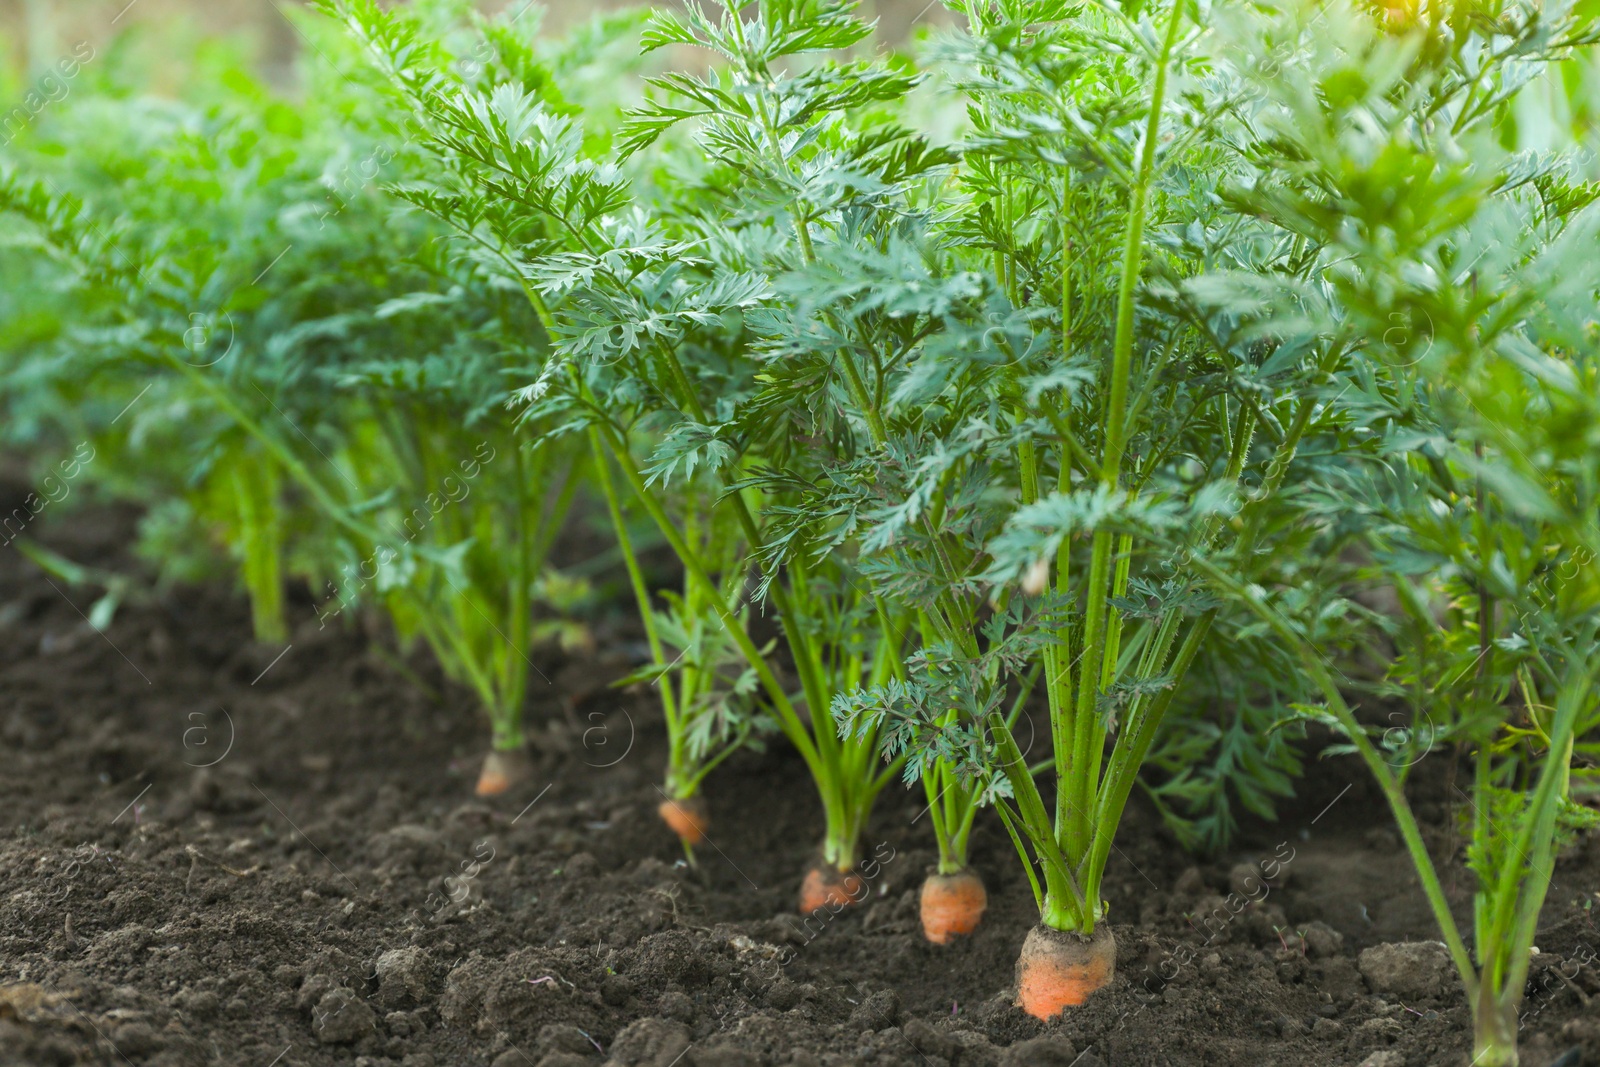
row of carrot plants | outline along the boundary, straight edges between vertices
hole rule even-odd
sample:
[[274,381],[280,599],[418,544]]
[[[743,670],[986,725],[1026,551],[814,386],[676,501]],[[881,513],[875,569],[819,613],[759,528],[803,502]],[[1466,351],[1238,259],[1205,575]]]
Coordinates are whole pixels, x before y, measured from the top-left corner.
[[[322,62],[292,107],[232,71],[190,107],[103,92],[38,123],[0,174],[0,208],[23,220],[32,303],[1,307],[14,424],[92,440],[111,488],[152,503],[144,535],[154,550],[213,534],[233,552],[263,641],[287,636],[286,581],[308,583],[322,624],[375,605],[477,696],[493,729],[478,792],[501,793],[527,772],[522,717],[539,641],[581,641],[587,575],[617,573],[649,650],[633,681],[657,691],[669,745],[659,811],[691,855],[711,830],[701,786],[742,745],[779,732],[811,772],[823,816],[821,846],[799,894],[805,913],[860,897],[860,841],[878,795],[898,780],[924,791],[940,857],[921,894],[925,935],[938,944],[977,928],[987,898],[968,851],[976,820],[993,818],[1015,845],[1040,912],[1018,960],[1018,1004],[1049,1019],[1112,981],[1116,951],[1101,887],[1125,806],[1140,788],[1181,834],[1204,838],[1184,809],[1233,795],[1260,815],[1291,788],[1294,728],[1319,723],[1366,764],[1388,801],[1475,1014],[1477,1064],[1515,1064],[1517,1013],[1557,850],[1589,826],[1600,711],[1600,367],[1595,160],[1573,149],[1573,58],[1597,39],[1589,13],[1569,5],[1477,4],[1380,9],[1348,4],[956,0],[916,60],[874,49],[873,28],[840,0],[776,0],[615,16],[542,46],[526,8],[492,20],[445,0],[387,9],[370,0],[324,0],[300,26]],[[1477,877],[1470,932],[1459,928],[1430,853],[1406,798],[1406,779],[1426,754],[1470,766],[1465,861]],[[553,567],[555,540],[575,511],[609,526],[609,547],[582,566]],[[1225,732],[1195,712],[1228,696]],[[1029,705],[1044,711],[1047,738],[1022,728]],[[649,562],[665,549],[678,563],[670,583]],[[80,573],[35,545],[42,565]]]

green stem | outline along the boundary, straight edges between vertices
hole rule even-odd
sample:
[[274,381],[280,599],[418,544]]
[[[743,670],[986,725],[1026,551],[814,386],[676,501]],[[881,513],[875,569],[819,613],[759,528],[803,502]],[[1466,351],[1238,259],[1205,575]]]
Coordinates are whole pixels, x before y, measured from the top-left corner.
[[[1118,292],[1115,332],[1104,419],[1105,450],[1101,466],[1102,484],[1111,489],[1118,488],[1127,439],[1126,418],[1132,363],[1136,287],[1142,268],[1142,245],[1168,79],[1168,63],[1182,26],[1184,3],[1179,0],[1172,7],[1157,63],[1137,172],[1131,193],[1123,245],[1123,263]],[[1112,536],[1103,528],[1094,534],[1087,587],[1083,650],[1080,662],[1072,736],[1072,757],[1067,781],[1058,786],[1057,825],[1063,829],[1062,843],[1067,854],[1079,860],[1088,853],[1091,837],[1089,800],[1099,783],[1090,778],[1092,766],[1098,762],[1092,749],[1100,720],[1096,705],[1101,692],[1102,670],[1107,657],[1112,573]],[[1084,932],[1092,932],[1093,918],[1089,917]]]
[[1562,686],[1551,731],[1551,738],[1527,817],[1510,846],[1499,881],[1482,982],[1513,1014],[1521,1002],[1539,915],[1553,875],[1558,814],[1562,799],[1561,788],[1579,709],[1589,701],[1590,681],[1585,672],[1573,667],[1568,683]]
[[[780,727],[799,752],[816,778],[821,781],[826,773],[818,760],[818,751],[787,694],[747,632],[742,622],[729,606],[698,556],[684,541],[679,531],[646,485],[615,429],[606,423],[602,430],[607,446],[637,498],[685,567],[704,590],[710,603],[733,638],[747,662],[753,668],[777,715]],[[580,382],[586,401],[595,404],[586,386]]]
[[[587,431],[597,477],[629,579],[653,663],[662,668],[668,663],[659,635],[650,594],[634,551],[599,431],[592,424]],[[669,737],[669,776],[679,762],[681,739],[671,678],[664,672],[658,678],[664,715]]]
[[1519,1067],[1519,1054],[1517,1044],[1518,1021],[1515,1007],[1507,1005],[1502,999],[1494,995],[1486,982],[1472,1006],[1474,1026],[1474,1054],[1470,1067]]
[[1417,871],[1427,899],[1470,999],[1478,995],[1478,981],[1472,958],[1464,944],[1414,816],[1402,788],[1384,758],[1375,748],[1345,702],[1327,666],[1324,654],[1298,632],[1281,614],[1263,601],[1255,591],[1203,558],[1197,557],[1191,562],[1216,586],[1245,605],[1297,654],[1306,672],[1319,688],[1329,709],[1385,794]]
[[[1172,684],[1158,694],[1147,708],[1142,701],[1130,709],[1123,735],[1113,750],[1103,789],[1099,795],[1095,819],[1094,837],[1082,879],[1085,893],[1092,897],[1098,894],[1100,882],[1121,816],[1146,755],[1168,708],[1210,629],[1217,612],[1211,611],[1192,623],[1171,667]],[[1172,637],[1158,634],[1153,659],[1163,662]]]

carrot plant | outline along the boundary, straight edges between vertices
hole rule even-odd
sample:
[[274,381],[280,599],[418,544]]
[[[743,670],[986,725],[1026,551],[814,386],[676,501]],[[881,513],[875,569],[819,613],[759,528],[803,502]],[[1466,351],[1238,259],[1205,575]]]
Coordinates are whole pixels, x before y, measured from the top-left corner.
[[[668,269],[686,250],[635,215],[625,214],[633,193],[625,175],[605,158],[612,136],[600,108],[586,114],[563,97],[555,76],[572,55],[547,62],[505,23],[477,23],[477,44],[463,59],[432,35],[421,14],[341,2],[325,8],[347,26],[385,78],[393,128],[405,135],[424,161],[423,169],[395,192],[445,225],[466,260],[490,285],[516,290],[531,315],[528,365],[537,368],[522,424],[539,436],[539,449],[581,448],[603,496],[651,653],[651,665],[625,681],[649,680],[660,694],[670,747],[661,814],[690,847],[704,838],[707,816],[697,793],[707,773],[752,736],[759,721],[748,706],[756,671],[766,667],[746,632],[743,531],[715,502],[721,486],[696,475],[692,459],[671,489],[646,490],[644,479],[666,478],[675,464],[656,471],[636,451],[671,433],[671,425],[653,417],[653,402],[611,364],[631,358],[626,348],[615,350],[591,319],[590,294],[604,284],[624,293],[642,271]],[[667,597],[664,611],[646,581],[628,521],[637,492],[651,521],[664,524],[680,557],[694,561],[681,594]],[[715,316],[692,306],[652,324],[647,332],[671,331]],[[597,55],[631,23],[617,20],[593,36],[582,49]],[[594,347],[588,381],[567,358],[574,345]],[[613,417],[601,421],[598,397],[606,397]]]
[[[649,648],[651,663],[615,684],[647,681],[658,689],[667,737],[667,759],[659,815],[680,838],[692,863],[694,846],[705,841],[711,820],[700,787],[709,773],[741,747],[758,742],[768,723],[754,703],[758,677],[745,661],[711,598],[714,591],[725,604],[741,604],[746,582],[742,538],[726,509],[715,508],[716,488],[690,478],[669,503],[670,513],[681,516],[683,544],[714,574],[715,588],[686,573],[680,592],[650,591],[636,552],[611,464],[596,432],[591,432],[599,484],[606,501]],[[737,625],[747,626],[748,610],[741,610]]]
[[[343,34],[307,18],[319,58],[304,107],[291,107],[231,69],[186,104],[73,96],[5,148],[0,204],[74,299],[0,304],[8,406],[48,412],[57,438],[91,441],[103,485],[165,498],[146,523],[153,544],[208,528],[231,545],[263,639],[289,640],[288,577],[311,583],[318,626],[381,603],[404,641],[419,636],[487,711],[493,736],[479,791],[502,791],[519,773],[535,643],[577,632],[555,615],[585,592],[548,563],[564,519],[585,486],[604,504],[650,659],[623,683],[657,689],[668,739],[660,813],[690,852],[709,831],[701,789],[711,771],[774,724],[809,768],[824,816],[820,858],[802,882],[802,911],[859,900],[858,850],[877,795],[898,776],[922,786],[939,859],[922,897],[925,936],[940,944],[975,928],[988,898],[968,848],[981,809],[991,808],[1021,857],[1040,915],[1018,959],[1018,1004],[1048,1019],[1112,980],[1116,949],[1101,888],[1123,812],[1140,779],[1170,824],[1204,845],[1227,835],[1226,789],[1266,816],[1298,765],[1274,728],[1287,707],[1342,734],[1387,795],[1474,1009],[1478,1063],[1515,1064],[1515,1018],[1557,850],[1595,816],[1582,804],[1600,746],[1597,336],[1599,190],[1576,153],[1527,154],[1505,147],[1535,137],[1525,91],[1596,35],[1563,5],[1368,9],[1344,4],[953,0],[960,26],[933,39],[924,64],[860,53],[872,29],[842,0],[778,0],[600,19],[562,45],[542,44],[526,8],[485,19],[462,0],[321,0]],[[1404,793],[1410,769],[1446,743],[1471,753],[1464,860],[1477,877],[1471,940],[1458,928]],[[1398,651],[1378,682],[1339,673],[1360,626],[1384,627]],[[917,93],[930,82],[966,106],[959,129],[916,133]],[[1196,690],[1243,704],[1225,732],[1168,715]],[[1411,703],[1405,730],[1358,720],[1353,697],[1373,687]],[[1355,578],[1384,584],[1400,607],[1392,620],[1343,597]],[[652,585],[642,529],[676,558],[682,584]],[[706,64],[634,83],[635,69],[695,49]],[[91,570],[30,548],[44,564],[91,581]],[[620,56],[642,25],[644,58]],[[1194,766],[1215,745],[1214,775]]]
[[[1600,229],[1600,186],[1582,176],[1582,153],[1521,154],[1503,148],[1503,124],[1520,86],[1596,34],[1569,11],[1508,4],[1486,22],[1463,10],[1426,10],[1384,27],[1349,9],[1289,10],[1265,32],[1277,34],[1285,62],[1256,84],[1262,97],[1255,146],[1270,169],[1239,197],[1243,205],[1294,234],[1319,265],[1318,284],[1262,294],[1283,330],[1355,333],[1364,349],[1330,406],[1366,440],[1350,470],[1321,484],[1326,512],[1358,517],[1378,577],[1397,597],[1395,682],[1416,697],[1417,718],[1398,752],[1360,723],[1293,597],[1260,582],[1248,559],[1213,557],[1197,561],[1213,589],[1246,606],[1296,655],[1321,692],[1316,715],[1349,739],[1388,798],[1473,1011],[1475,1064],[1516,1064],[1518,1017],[1534,941],[1560,847],[1597,816],[1573,800],[1573,764],[1600,721],[1594,643],[1600,632],[1600,573],[1596,572],[1597,417],[1594,308],[1600,285],[1592,254]],[[1458,924],[1403,789],[1409,768],[1449,743],[1471,753],[1471,789],[1460,788],[1466,864],[1476,877],[1470,942]],[[1260,27],[1242,35],[1259,46]]]
[[[305,113],[275,102],[233,70],[228,93],[213,93],[205,108],[91,101],[84,106],[102,127],[131,122],[144,142],[128,153],[116,136],[60,164],[43,151],[25,160],[34,177],[6,175],[3,206],[33,223],[38,242],[76,273],[96,330],[74,329],[61,338],[60,381],[90,374],[128,409],[102,424],[125,468],[145,459],[192,481],[186,496],[198,521],[220,520],[238,548],[262,637],[286,637],[283,583],[291,572],[309,580],[319,627],[358,604],[383,604],[403,638],[426,637],[448,675],[473,689],[491,721],[494,742],[482,788],[501,788],[519,752],[534,639],[534,598],[570,600],[571,591],[545,573],[544,562],[575,491],[583,456],[572,449],[525,450],[498,413],[508,395],[508,371],[527,362],[524,338],[534,319],[522,301],[473,284],[472,270],[419,253],[438,232],[415,216],[399,219],[376,186],[399,149],[374,132],[373,104],[330,71],[320,107]],[[69,145],[95,131],[62,123]]]
[[[647,50],[682,44],[708,50],[714,64],[705,75],[673,74],[651,81],[654,96],[622,127],[620,149],[630,157],[692,122],[694,151],[668,153],[653,207],[662,221],[649,252],[594,253],[564,269],[589,272],[569,320],[556,328],[569,373],[549,379],[569,409],[584,413],[642,510],[652,517],[753,671],[779,728],[797,749],[816,781],[826,824],[819,866],[808,872],[801,894],[802,911],[859,896],[860,879],[851,873],[871,806],[896,769],[877,766],[875,736],[839,728],[828,711],[835,697],[897,677],[913,630],[909,618],[867,590],[856,571],[852,524],[822,504],[835,459],[875,432],[873,426],[838,417],[837,402],[860,388],[862,370],[790,326],[782,281],[796,266],[819,267],[850,244],[854,212],[889,203],[946,158],[894,121],[893,110],[915,80],[908,71],[870,62],[844,62],[817,55],[851,48],[871,32],[845,4],[773,2],[757,5],[748,17],[691,6],[682,15],[656,12],[645,34]],[[718,481],[717,509],[732,518],[756,571],[754,592],[775,617],[799,690],[793,693],[716,581],[714,569],[663,505],[663,493],[699,468]],[[634,460],[627,433],[647,425],[658,441],[646,466]]]
[[[1311,269],[1294,242],[1224,204],[1217,190],[1250,167],[1231,142],[1238,81],[1216,77],[1194,9],[1183,3],[1134,8],[1040,4],[959,7],[968,29],[941,42],[935,55],[972,104],[954,205],[930,220],[926,246],[885,243],[897,276],[864,280],[838,302],[875,303],[863,293],[935,293],[927,310],[892,309],[882,335],[902,329],[913,343],[892,348],[891,376],[859,399],[864,417],[886,426],[884,451],[912,455],[911,476],[865,517],[878,586],[916,604],[925,644],[912,677],[837,709],[858,727],[884,730],[889,755],[910,751],[912,768],[952,775],[994,805],[1024,860],[1041,914],[1019,961],[1019,1004],[1048,1018],[1110,980],[1115,950],[1099,889],[1117,825],[1165,713],[1220,613],[1189,563],[1195,552],[1223,542],[1250,556],[1307,433],[1320,431],[1318,389],[1351,352],[1348,339],[1282,340],[1260,331],[1250,304],[1237,298],[1219,306],[1202,278],[1229,270],[1267,283]],[[1007,711],[1035,666],[1049,707],[1051,751],[1032,755]]]

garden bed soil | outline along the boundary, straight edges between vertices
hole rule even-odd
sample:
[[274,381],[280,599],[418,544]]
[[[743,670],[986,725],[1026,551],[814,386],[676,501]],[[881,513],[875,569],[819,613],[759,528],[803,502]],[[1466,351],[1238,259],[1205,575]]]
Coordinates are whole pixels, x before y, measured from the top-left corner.
[[[492,1067],[873,1065],[880,1067],[1377,1064],[1428,1067],[1466,1063],[1471,1022],[1459,987],[1428,945],[1362,959],[1365,948],[1437,936],[1406,856],[1367,774],[1351,759],[1318,760],[1277,824],[1251,826],[1227,854],[1199,861],[1183,853],[1147,807],[1132,805],[1105,881],[1119,961],[1115,984],[1055,1025],[1041,1025],[1010,1005],[1013,961],[1035,914],[1027,882],[1005,836],[985,819],[973,846],[992,901],[980,932],[945,948],[927,945],[918,929],[916,889],[936,856],[920,789],[887,791],[865,838],[869,900],[833,918],[789,915],[819,827],[819,810],[799,759],[782,744],[734,759],[708,783],[712,830],[694,869],[656,817],[664,747],[651,692],[607,689],[639,653],[624,621],[595,620],[593,653],[538,652],[529,717],[540,753],[533,779],[500,798],[477,800],[471,790],[484,733],[466,694],[443,683],[422,653],[407,656],[411,680],[360,631],[318,627],[308,600],[287,648],[254,644],[243,599],[221,588],[181,589],[121,612],[104,636],[84,623],[92,591],[54,584],[12,548],[0,551],[0,780],[7,818],[0,840],[0,1064]],[[1589,840],[1562,861],[1543,922],[1524,1032],[1525,1064],[1600,1062],[1600,970],[1592,963],[1600,852]],[[126,566],[131,514],[91,508],[29,531],[79,561]],[[1447,753],[1434,753],[1414,770],[1416,804],[1438,849],[1451,834]],[[1465,906],[1470,882],[1453,864],[1444,873],[1454,901]]]

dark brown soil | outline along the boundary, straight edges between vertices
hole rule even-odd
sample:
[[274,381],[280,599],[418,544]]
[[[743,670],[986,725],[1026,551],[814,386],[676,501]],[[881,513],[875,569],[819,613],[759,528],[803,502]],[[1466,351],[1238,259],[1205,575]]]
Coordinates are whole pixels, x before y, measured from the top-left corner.
[[[0,775],[8,826],[0,836],[0,1064],[483,1066],[874,1064],[886,1067],[1029,1067],[1119,1065],[1463,1064],[1470,1016],[1451,977],[1406,996],[1373,993],[1356,965],[1363,947],[1435,936],[1407,859],[1364,772],[1347,760],[1320,761],[1279,824],[1253,828],[1231,854],[1200,863],[1179,851],[1147,810],[1130,811],[1106,882],[1120,970],[1114,985],[1057,1025],[1041,1026],[1009,1005],[1013,960],[1034,917],[1027,881],[1003,834],[986,825],[974,848],[992,900],[981,931],[948,949],[926,945],[917,927],[916,888],[935,856],[917,792],[886,795],[863,845],[876,870],[865,906],[809,925],[789,913],[818,828],[817,806],[798,759],[781,747],[735,760],[710,782],[711,840],[694,871],[656,815],[663,746],[650,695],[602,688],[629,669],[627,632],[597,619],[594,657],[540,653],[531,713],[544,753],[532,783],[490,803],[470,796],[483,733],[466,696],[444,685],[420,653],[407,661],[445,700],[437,703],[372,650],[366,634],[318,629],[307,604],[289,650],[252,644],[244,602],[223,589],[182,590],[120,613],[106,636],[83,623],[91,591],[59,588],[12,549],[0,549]],[[1539,1067],[1574,1049],[1600,1063],[1599,968],[1579,964],[1600,941],[1589,907],[1600,884],[1600,853],[1590,841],[1563,861],[1549,902],[1524,1033],[1525,1063]],[[92,510],[60,517],[33,532],[72,559],[124,565],[130,515]],[[1419,811],[1436,828],[1448,825],[1444,753],[1417,767]],[[1455,870],[1450,889],[1462,901],[1469,883]]]

